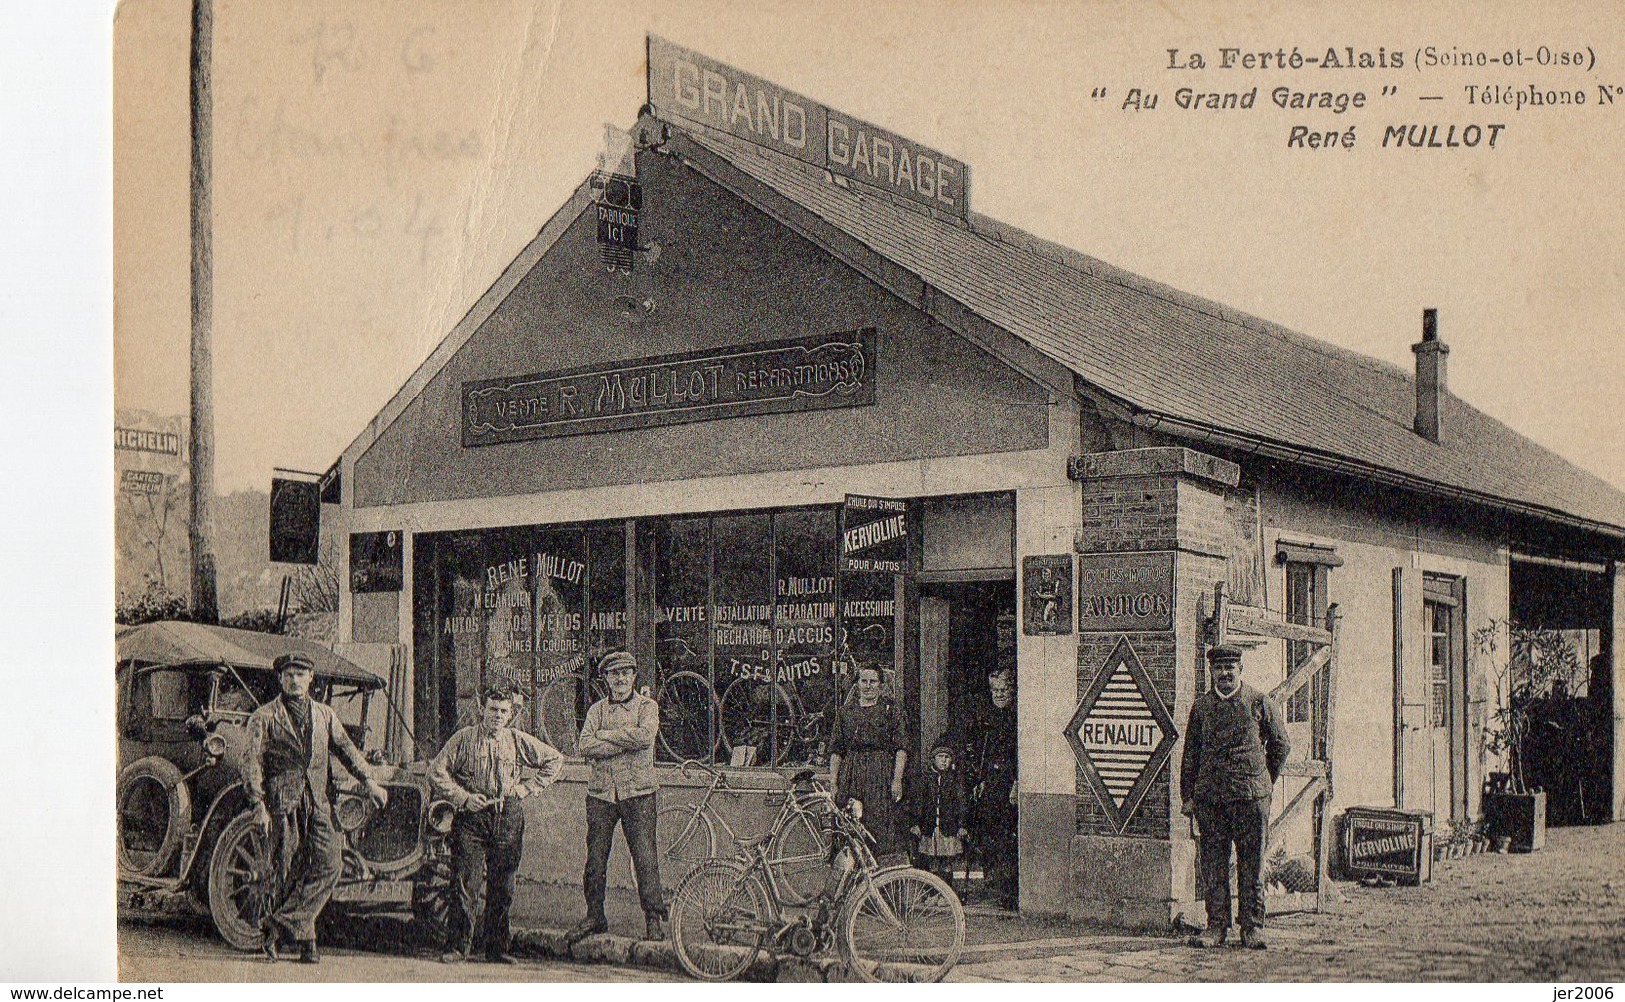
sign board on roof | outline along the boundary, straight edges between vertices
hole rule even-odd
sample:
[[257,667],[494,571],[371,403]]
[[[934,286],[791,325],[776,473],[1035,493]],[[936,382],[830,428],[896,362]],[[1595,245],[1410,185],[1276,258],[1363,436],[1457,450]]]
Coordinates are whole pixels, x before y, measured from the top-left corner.
[[903,198],[911,203],[961,217],[967,215],[969,168],[962,162],[906,138],[813,101],[766,80],[650,34],[648,41],[648,101],[658,115],[706,126]]

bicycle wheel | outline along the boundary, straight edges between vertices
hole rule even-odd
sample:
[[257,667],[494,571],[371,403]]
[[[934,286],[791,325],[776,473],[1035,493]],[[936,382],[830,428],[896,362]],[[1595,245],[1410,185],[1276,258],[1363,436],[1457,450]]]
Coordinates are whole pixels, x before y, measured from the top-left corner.
[[824,887],[829,870],[829,848],[816,816],[809,811],[797,810],[790,814],[774,834],[768,846],[768,864],[779,883],[780,896],[785,903],[798,906],[806,904]]
[[963,909],[954,891],[936,875],[906,867],[876,873],[865,886],[860,884],[843,914],[839,934],[841,948],[851,972],[864,981],[939,982],[957,962],[964,944],[965,924]]
[[729,684],[722,695],[719,708],[723,743],[730,749],[745,747],[756,748],[753,765],[777,764],[787,748],[781,746],[776,757],[773,748],[773,734],[775,719],[781,732],[781,741],[793,733],[792,723],[796,718],[794,704],[783,686],[756,679],[740,678]]
[[657,814],[656,830],[660,872],[663,883],[676,887],[700,862],[717,856],[717,838],[714,824],[698,804],[673,804],[661,808]]
[[712,859],[699,864],[679,885],[669,908],[671,936],[679,962],[692,977],[709,981],[730,981],[746,971],[759,953],[773,928],[772,912],[765,889],[743,864],[736,861]]
[[714,691],[705,678],[695,672],[679,671],[666,678],[660,688],[657,698],[660,709],[659,741],[662,749],[673,761],[697,760],[710,763],[721,741],[720,706]]
[[589,681],[583,674],[572,672],[549,683],[541,690],[537,706],[539,734],[546,742],[567,756],[576,756],[581,725],[586,711],[593,703],[608,694],[601,680]]

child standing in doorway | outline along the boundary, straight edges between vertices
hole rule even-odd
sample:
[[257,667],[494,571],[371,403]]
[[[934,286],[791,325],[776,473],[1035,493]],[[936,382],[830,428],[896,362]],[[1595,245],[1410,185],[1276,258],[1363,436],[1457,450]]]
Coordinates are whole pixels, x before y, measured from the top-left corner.
[[916,795],[912,798],[915,808],[915,823],[910,832],[918,839],[917,850],[922,859],[921,867],[937,875],[953,887],[955,870],[964,853],[965,827],[965,792],[963,779],[956,762],[956,754],[951,742],[944,737],[933,744],[932,753],[919,777]]

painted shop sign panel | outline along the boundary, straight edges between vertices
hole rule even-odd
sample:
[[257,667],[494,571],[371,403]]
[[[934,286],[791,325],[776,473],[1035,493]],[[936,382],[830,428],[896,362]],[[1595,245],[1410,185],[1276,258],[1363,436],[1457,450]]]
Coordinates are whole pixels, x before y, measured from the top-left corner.
[[393,530],[350,534],[350,586],[353,593],[399,592],[403,585],[403,558],[401,532]]
[[907,502],[900,499],[847,495],[842,508],[842,527],[839,569],[844,572],[863,572],[897,574],[906,573],[909,560],[907,517]]
[[127,469],[123,471],[119,489],[124,493],[130,495],[149,495],[153,496],[161,494],[169,478],[164,472],[138,469]]
[[1128,632],[1172,629],[1174,601],[1174,555],[1171,551],[1115,554],[1089,554],[1079,556],[1078,587],[1078,626],[1080,632]]
[[1073,608],[1072,597],[1073,572],[1071,556],[1067,554],[1026,556],[1023,561],[1023,616],[1025,633],[1030,636],[1065,635],[1072,633]]
[[876,335],[873,327],[854,331],[764,343],[732,349],[701,351],[537,374],[463,383],[462,443],[466,447],[762,414],[872,405],[875,400]]
[[321,505],[319,483],[309,481],[274,478],[271,485],[269,523],[269,553],[271,562],[306,564],[314,565],[319,562],[318,551]]
[[1177,735],[1173,721],[1127,637],[1121,638],[1081,700],[1065,734],[1095,795],[1118,831],[1122,831],[1136,812],[1154,778],[1170,754]]
[[964,218],[968,210],[969,168],[963,162],[886,130],[823,105],[763,79],[650,34],[648,41],[648,95],[650,105],[661,115],[711,128],[846,178],[871,185],[913,203]]

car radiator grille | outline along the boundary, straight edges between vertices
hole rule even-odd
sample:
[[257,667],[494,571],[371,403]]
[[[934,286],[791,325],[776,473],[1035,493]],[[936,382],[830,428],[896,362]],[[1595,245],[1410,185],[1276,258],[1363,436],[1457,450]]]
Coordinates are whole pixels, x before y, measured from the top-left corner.
[[388,789],[389,797],[386,806],[365,825],[352,839],[355,849],[365,859],[374,864],[388,864],[402,860],[411,855],[418,847],[422,820],[422,793],[417,787],[410,785],[390,785]]

